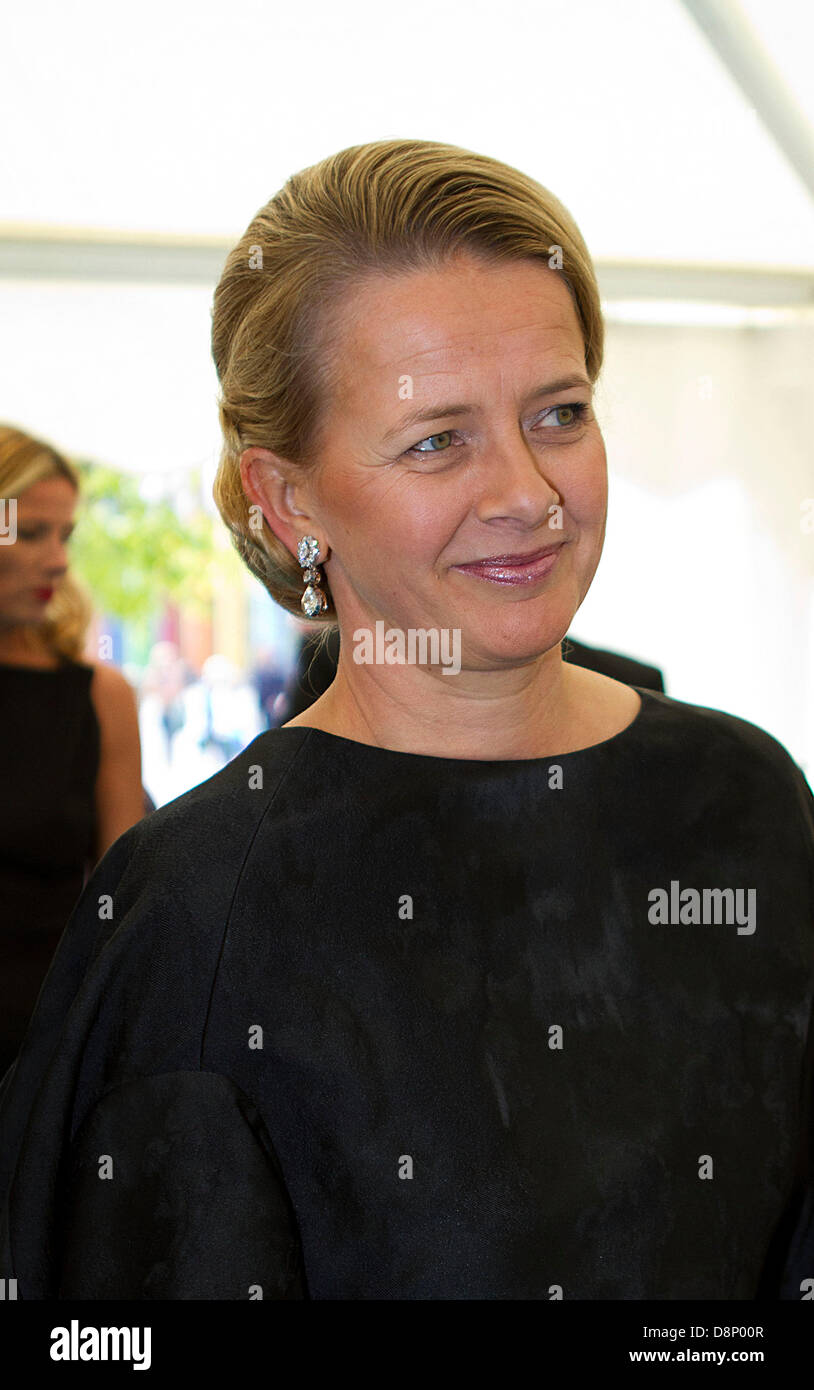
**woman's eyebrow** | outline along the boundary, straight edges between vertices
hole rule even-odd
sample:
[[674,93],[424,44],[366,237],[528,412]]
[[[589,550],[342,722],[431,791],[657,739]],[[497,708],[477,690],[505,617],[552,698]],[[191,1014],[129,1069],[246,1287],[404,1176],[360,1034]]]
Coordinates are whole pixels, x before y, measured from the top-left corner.
[[[478,408],[468,403],[452,402],[410,411],[402,417],[398,424],[382,435],[382,442],[387,443],[413,425],[423,422],[450,416],[459,416],[473,412]],[[536,387],[526,396],[526,402],[542,397],[580,386],[591,390],[591,383],[584,375],[576,373]]]

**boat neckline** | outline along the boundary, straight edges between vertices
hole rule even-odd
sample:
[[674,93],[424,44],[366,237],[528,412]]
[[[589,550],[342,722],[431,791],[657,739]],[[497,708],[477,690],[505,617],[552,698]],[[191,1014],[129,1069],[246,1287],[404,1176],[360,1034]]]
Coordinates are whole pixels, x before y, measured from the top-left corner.
[[566,758],[570,759],[598,752],[617,744],[623,739],[639,731],[646,718],[655,711],[660,693],[647,687],[631,686],[640,696],[640,707],[630,723],[608,739],[565,753],[553,753],[541,757],[509,759],[480,759],[418,753],[365,743],[326,731],[313,726],[299,725],[288,728],[282,727],[267,731],[261,737],[272,735],[303,735],[310,738],[345,745],[361,754],[386,754],[391,757],[440,764],[473,764],[482,767],[530,766],[557,763]]

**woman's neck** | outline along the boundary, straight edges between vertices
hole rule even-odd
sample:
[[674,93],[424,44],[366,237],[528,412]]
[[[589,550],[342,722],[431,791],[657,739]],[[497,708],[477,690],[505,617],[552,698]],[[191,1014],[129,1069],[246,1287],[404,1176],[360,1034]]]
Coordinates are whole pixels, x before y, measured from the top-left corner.
[[452,687],[432,684],[444,678],[415,667],[361,667],[349,673],[342,648],[336,677],[326,693],[286,726],[313,727],[364,744],[438,757],[499,760],[530,759],[576,751],[613,737],[634,720],[642,702],[631,688],[609,678],[562,662],[559,646],[533,664],[515,671],[466,673],[468,679],[457,676]]
[[17,624],[8,626],[0,624],[0,663],[14,665],[38,667],[54,667],[59,664],[56,655],[48,648],[37,627],[33,625]]

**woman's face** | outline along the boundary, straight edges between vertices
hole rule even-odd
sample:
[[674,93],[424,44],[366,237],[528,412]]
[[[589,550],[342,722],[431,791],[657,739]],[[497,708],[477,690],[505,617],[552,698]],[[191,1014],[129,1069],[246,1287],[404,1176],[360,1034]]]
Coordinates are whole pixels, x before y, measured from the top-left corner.
[[[0,622],[4,625],[30,624],[42,622],[55,585],[68,570],[67,542],[74,526],[77,492],[68,479],[60,476],[42,480],[25,489],[19,496],[17,507],[17,535],[13,543],[0,545]],[[4,520],[9,521],[7,500]]]
[[[381,619],[394,628],[461,628],[462,669],[492,669],[532,659],[561,641],[592,582],[602,549],[608,504],[605,446],[592,410],[581,332],[571,296],[558,274],[533,260],[492,265],[462,256],[442,270],[368,280],[354,293],[343,313],[337,345],[342,380],[321,438],[320,466],[296,495],[332,550],[325,566],[344,639]],[[492,557],[527,556],[552,545],[558,547],[554,566],[531,582],[509,583],[513,571],[472,572],[459,568]]]

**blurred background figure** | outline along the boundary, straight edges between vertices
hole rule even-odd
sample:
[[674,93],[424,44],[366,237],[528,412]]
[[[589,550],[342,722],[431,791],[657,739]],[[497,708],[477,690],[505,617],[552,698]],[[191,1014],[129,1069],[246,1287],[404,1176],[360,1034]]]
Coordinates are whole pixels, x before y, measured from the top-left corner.
[[286,706],[285,692],[290,679],[290,675],[287,664],[279,660],[274,649],[266,646],[258,649],[255,664],[252,671],[251,678],[257,692],[257,697],[266,728],[277,727],[282,720]]
[[229,659],[215,652],[204,662],[201,681],[190,691],[190,698],[195,697],[200,712],[199,721],[198,746],[206,753],[213,753],[215,758],[215,770],[236,756],[265,726],[252,684]]
[[219,770],[267,727],[254,684],[246,673],[222,653],[213,653],[203,661],[199,676],[180,658],[176,645],[165,641],[154,645],[141,682],[139,716],[144,754],[144,776],[155,802],[161,806]]
[[194,675],[180,656],[177,645],[173,641],[163,640],[153,644],[138,684],[139,706],[139,723],[143,764],[143,776],[154,804],[161,804],[185,789],[179,786],[175,757],[176,737],[185,725],[187,713],[184,691]]
[[79,493],[79,477],[69,462],[52,447],[9,425],[0,425],[0,842],[0,1075],[6,1071],[16,1056],[43,979],[72,908],[92,868],[110,845],[144,813],[136,703],[133,689],[120,672],[107,663],[85,659],[85,639],[92,616],[91,601],[69,573],[68,549]]
[[153,646],[148,664],[143,674],[140,691],[145,717],[153,719],[164,742],[165,755],[168,762],[172,760],[173,741],[176,733],[184,726],[186,716],[183,692],[192,677],[185,663],[181,658],[176,644],[170,641],[160,641]]

